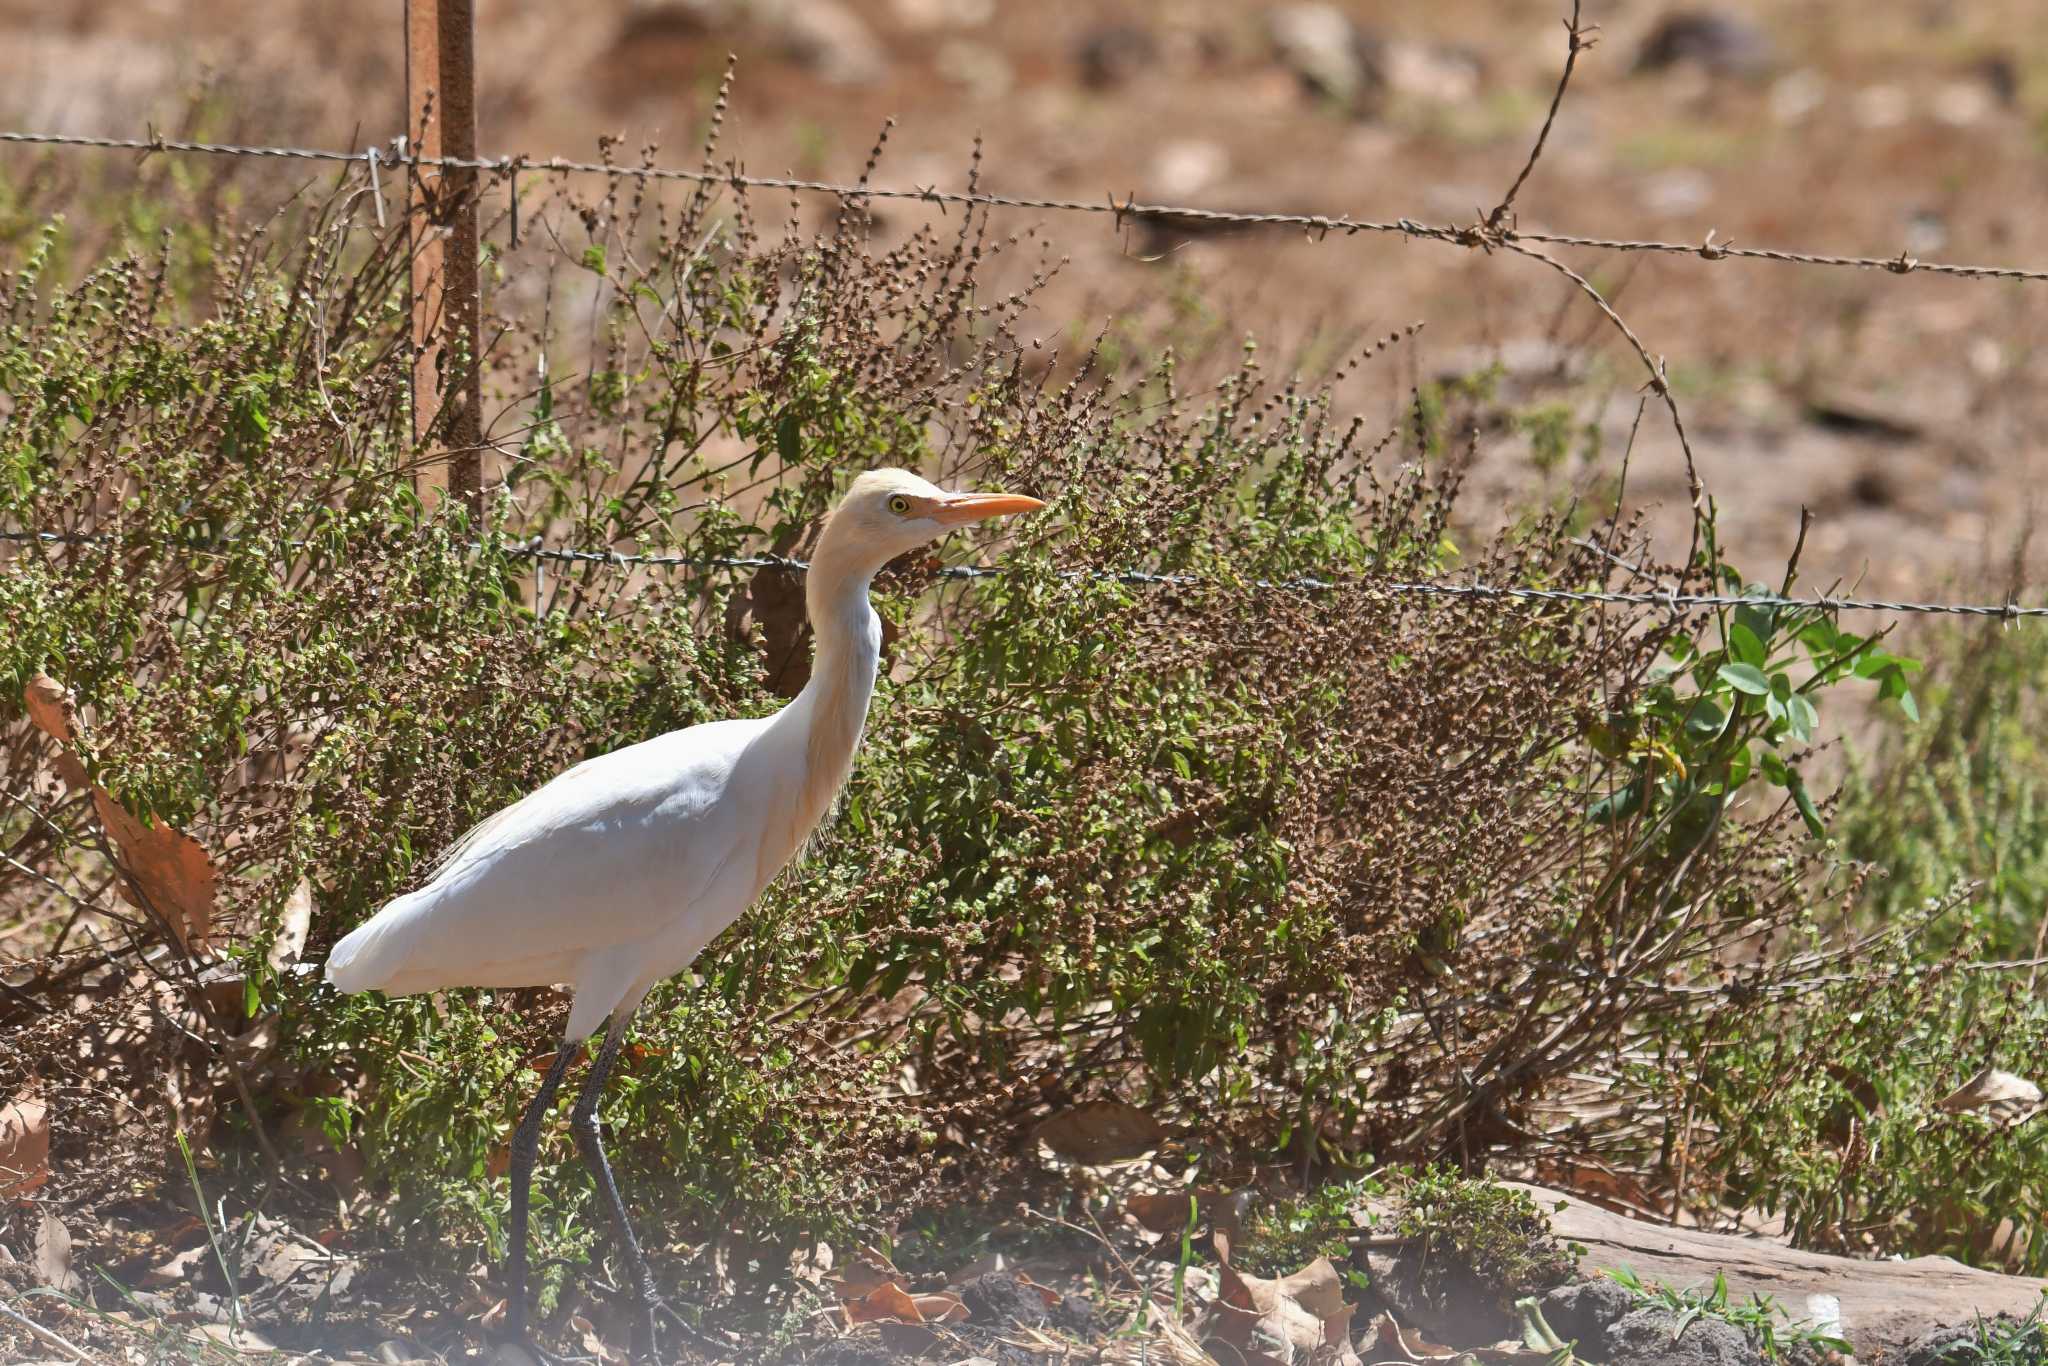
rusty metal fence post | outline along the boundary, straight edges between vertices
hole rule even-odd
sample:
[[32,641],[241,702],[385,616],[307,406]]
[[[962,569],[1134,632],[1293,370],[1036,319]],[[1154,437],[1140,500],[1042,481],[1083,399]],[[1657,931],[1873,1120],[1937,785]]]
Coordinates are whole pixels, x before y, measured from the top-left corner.
[[[479,236],[477,222],[477,170],[414,163],[409,179],[413,363],[413,432],[421,491],[440,490],[462,498],[476,511],[481,493]],[[474,48],[474,0],[406,0],[406,131],[419,158],[475,158],[477,151]]]

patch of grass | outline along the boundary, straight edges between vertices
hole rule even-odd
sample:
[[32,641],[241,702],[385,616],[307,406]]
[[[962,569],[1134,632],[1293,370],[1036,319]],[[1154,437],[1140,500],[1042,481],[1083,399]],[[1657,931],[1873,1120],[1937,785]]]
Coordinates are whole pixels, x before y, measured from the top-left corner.
[[1665,1309],[1677,1318],[1674,1340],[1694,1321],[1704,1318],[1723,1322],[1740,1329],[1767,1359],[1774,1362],[1800,1349],[1851,1355],[1854,1349],[1847,1340],[1820,1329],[1807,1320],[1795,1320],[1771,1297],[1752,1292],[1748,1302],[1733,1301],[1725,1276],[1717,1272],[1710,1286],[1675,1289],[1660,1283],[1642,1281],[1632,1269],[1622,1266],[1606,1273],[1631,1293],[1638,1305]]
[[1986,1320],[1980,1314],[1974,1323],[1972,1338],[1950,1354],[1949,1359],[1956,1366],[2041,1366],[2048,1361],[2048,1290],[2044,1290],[2026,1316],[2017,1320],[2005,1317]]
[[1394,1188],[1402,1208],[1391,1232],[1420,1242],[1424,1293],[1436,1298],[1452,1268],[1495,1295],[1503,1309],[1525,1296],[1537,1295],[1573,1277],[1582,1249],[1560,1241],[1552,1232],[1548,1217],[1528,1193],[1483,1176],[1468,1176],[1450,1168],[1434,1166],[1422,1169]]
[[1330,1183],[1299,1194],[1290,1194],[1261,1207],[1246,1222],[1239,1239],[1232,1247],[1232,1262],[1241,1270],[1260,1277],[1288,1275],[1320,1257],[1341,1265],[1352,1255],[1348,1237],[1357,1230],[1353,1212],[1385,1192],[1382,1184],[1371,1177],[1355,1181]]

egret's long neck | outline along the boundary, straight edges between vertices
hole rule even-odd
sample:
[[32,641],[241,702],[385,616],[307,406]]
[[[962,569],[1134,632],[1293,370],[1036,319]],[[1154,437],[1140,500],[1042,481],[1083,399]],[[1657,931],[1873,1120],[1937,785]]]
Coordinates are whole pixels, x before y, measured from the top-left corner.
[[868,590],[874,571],[838,549],[829,528],[812,560],[807,582],[807,603],[815,640],[813,668],[808,683],[776,719],[776,728],[790,730],[788,753],[793,757],[800,742],[802,758],[776,799],[782,817],[766,832],[761,851],[760,882],[769,881],[824,818],[851,768],[874,689],[880,657],[880,623],[869,602]]

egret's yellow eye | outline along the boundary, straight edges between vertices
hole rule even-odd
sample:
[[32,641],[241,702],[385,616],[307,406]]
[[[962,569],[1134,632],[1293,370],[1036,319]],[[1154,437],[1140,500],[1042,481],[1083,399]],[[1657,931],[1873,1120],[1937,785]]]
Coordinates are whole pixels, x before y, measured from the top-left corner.
[[898,515],[908,515],[911,506],[910,501],[906,496],[898,494],[890,498],[887,505],[890,511]]

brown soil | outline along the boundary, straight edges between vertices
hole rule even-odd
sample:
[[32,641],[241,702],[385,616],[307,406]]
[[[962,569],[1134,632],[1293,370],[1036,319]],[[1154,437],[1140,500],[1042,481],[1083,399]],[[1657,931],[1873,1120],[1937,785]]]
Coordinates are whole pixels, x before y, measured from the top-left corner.
[[[789,18],[838,5],[601,0],[567,9],[534,0],[484,0],[478,20],[485,150],[586,156],[599,133],[666,142],[665,161],[687,161],[728,50],[743,72],[726,150],[755,172],[852,178],[883,119],[897,118],[881,180],[958,185],[978,131],[989,188],[1096,200],[1112,193],[1225,207],[1468,222],[1499,199],[1540,121],[1563,53],[1562,0],[1451,0],[1389,12],[1350,4],[1359,28],[1398,51],[1396,84],[1348,111],[1309,91],[1274,51],[1268,4],[859,0],[846,6],[873,46],[830,34],[807,56]],[[2048,256],[2048,35],[2029,2],[1805,0],[1721,8],[1758,28],[1766,47],[1720,75],[1693,61],[1638,73],[1647,34],[1678,5],[1593,3],[1601,42],[1584,60],[1540,170],[1518,199],[1522,226],[1606,235],[1753,245],[2043,267]],[[1806,581],[1855,580],[1888,595],[1973,590],[2000,574],[2048,464],[2040,443],[2048,286],[1560,250],[1613,296],[1651,350],[1666,357],[1737,561],[1767,576],[1791,546],[1800,506],[1815,511]],[[1641,366],[1562,280],[1530,261],[1379,235],[1311,242],[1294,230],[1118,233],[1106,217],[1008,211],[1003,227],[1040,223],[1072,263],[1044,302],[1047,337],[1075,342],[1112,321],[1137,336],[1223,343],[1254,330],[1273,356],[1314,366],[1353,340],[1426,318],[1419,359],[1369,373],[1352,397],[1368,414],[1392,413],[1413,378],[1504,359],[1514,402],[1561,391],[1604,428],[1609,467],[1634,413]],[[238,137],[327,146],[365,144],[398,128],[403,77],[399,0],[363,6],[292,0],[254,16],[238,4],[0,1],[0,118],[12,125],[121,135],[176,122],[196,81],[209,73],[222,93],[212,122]],[[1630,489],[1681,531],[1685,483],[1668,422],[1653,412],[1640,440]],[[1541,486],[1511,430],[1488,440],[1479,488],[1490,499]],[[885,232],[925,210],[889,210]]]

